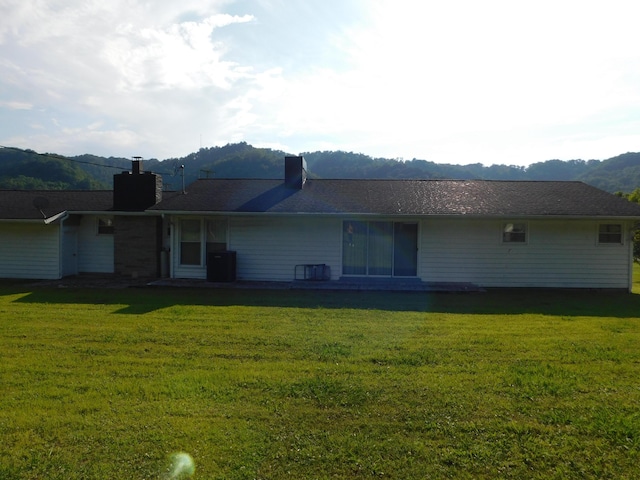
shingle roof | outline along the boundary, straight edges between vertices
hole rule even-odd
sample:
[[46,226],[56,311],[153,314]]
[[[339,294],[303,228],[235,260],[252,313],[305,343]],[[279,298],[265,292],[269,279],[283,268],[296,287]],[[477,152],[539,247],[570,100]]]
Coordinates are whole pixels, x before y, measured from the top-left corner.
[[188,186],[184,195],[176,195],[159,203],[152,210],[171,212],[265,213],[418,215],[527,216],[640,217],[640,206],[581,182],[537,181],[432,180],[308,180],[301,190],[290,189],[280,180],[230,179],[201,179]]
[[15,220],[46,220],[66,211],[72,212],[103,211],[111,211],[113,204],[113,191],[85,191],[33,190],[26,191],[18,190],[0,190],[0,219]]
[[[157,212],[190,213],[198,212],[245,213],[391,215],[492,216],[522,216],[627,217],[640,219],[640,205],[636,204],[580,182],[449,180],[309,180],[300,191],[286,187],[282,180],[240,179],[201,179],[188,186],[186,194],[165,192],[163,201],[149,210]],[[0,220],[45,220],[64,212],[111,212],[113,204],[113,191],[32,191],[0,190]]]

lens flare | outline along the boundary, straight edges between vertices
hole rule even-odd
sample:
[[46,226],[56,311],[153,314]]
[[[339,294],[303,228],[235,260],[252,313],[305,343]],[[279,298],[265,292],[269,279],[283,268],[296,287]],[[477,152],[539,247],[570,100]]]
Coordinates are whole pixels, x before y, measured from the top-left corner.
[[195,464],[193,458],[189,454],[182,452],[178,452],[171,455],[171,464],[168,477],[169,480],[180,479],[191,477],[195,471]]

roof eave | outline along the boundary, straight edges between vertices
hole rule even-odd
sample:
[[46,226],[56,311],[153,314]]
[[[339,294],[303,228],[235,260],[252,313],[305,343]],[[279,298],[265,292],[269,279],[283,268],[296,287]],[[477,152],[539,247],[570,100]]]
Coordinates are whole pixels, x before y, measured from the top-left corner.
[[460,219],[502,219],[506,218],[535,219],[542,220],[546,219],[569,220],[586,220],[591,219],[614,220],[624,221],[625,220],[640,220],[640,216],[612,214],[610,215],[600,214],[596,215],[560,214],[554,214],[550,215],[542,214],[512,214],[506,213],[484,214],[447,213],[445,214],[430,214],[411,212],[394,213],[374,212],[248,212],[200,210],[196,211],[174,210],[155,210],[149,213],[182,216],[190,215],[203,216],[209,215],[246,216],[317,216],[334,216],[338,217],[351,216],[386,217],[414,217]]

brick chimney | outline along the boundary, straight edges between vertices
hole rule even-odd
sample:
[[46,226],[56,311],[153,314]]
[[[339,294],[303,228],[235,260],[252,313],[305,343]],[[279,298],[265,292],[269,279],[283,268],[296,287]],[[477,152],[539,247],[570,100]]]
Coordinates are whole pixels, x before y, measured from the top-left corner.
[[114,175],[113,192],[113,208],[117,211],[143,211],[161,201],[162,199],[162,177],[150,172],[143,172],[141,157],[133,157],[131,172],[124,172]]

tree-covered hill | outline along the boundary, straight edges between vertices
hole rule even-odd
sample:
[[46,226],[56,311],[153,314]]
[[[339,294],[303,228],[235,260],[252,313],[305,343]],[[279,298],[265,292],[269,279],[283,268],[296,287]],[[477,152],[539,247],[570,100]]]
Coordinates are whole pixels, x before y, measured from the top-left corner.
[[26,189],[30,190],[39,189],[64,190],[73,189],[83,190],[109,188],[108,184],[103,183],[81,168],[80,164],[55,155],[39,154],[31,150],[23,150],[0,148],[0,188],[7,189]]
[[589,169],[577,177],[576,179],[610,192],[630,192],[640,187],[640,153],[626,153],[605,161],[593,163]]
[[[419,159],[400,161],[396,159],[376,158],[360,153],[337,151],[303,152],[309,166],[309,175],[313,178],[469,179],[508,180],[579,180],[611,192],[630,192],[640,187],[640,153],[627,153],[605,160],[548,160],[527,166],[470,164],[466,165],[441,164]],[[63,157],[53,154],[40,154],[30,150],[0,148],[0,189],[111,189],[114,174],[131,169],[131,159],[97,156],[88,154],[72,157]],[[257,148],[243,142],[219,147],[203,148],[184,157],[162,160],[144,159],[143,170],[161,174],[166,189],[179,190],[183,181],[187,185],[198,178],[210,177],[227,178],[283,178],[283,157],[291,153],[264,148]]]

